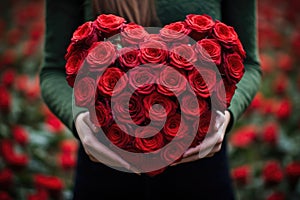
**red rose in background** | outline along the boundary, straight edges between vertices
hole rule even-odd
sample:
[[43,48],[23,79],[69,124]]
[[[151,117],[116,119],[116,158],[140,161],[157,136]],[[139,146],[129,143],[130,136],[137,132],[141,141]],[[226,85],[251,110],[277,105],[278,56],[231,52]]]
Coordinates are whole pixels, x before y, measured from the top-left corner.
[[118,51],[119,55],[118,60],[121,66],[126,69],[130,69],[136,67],[140,65],[140,51],[134,48],[126,47],[123,48]]
[[213,62],[217,65],[220,65],[221,63],[221,47],[217,40],[213,39],[202,39],[196,43],[195,48],[196,52],[200,55],[199,57],[200,61],[209,62]]
[[163,40],[169,43],[170,42],[178,42],[183,43],[187,42],[188,38],[187,36],[191,31],[191,30],[187,28],[187,26],[186,22],[178,21],[180,22],[175,22],[164,26],[160,31],[160,35]]
[[1,170],[0,173],[0,187],[3,188],[7,189],[12,186],[13,180],[13,173],[9,168],[5,168]]
[[6,88],[5,86],[0,85],[0,111],[6,112],[10,111],[11,105],[11,96],[9,92]]
[[226,71],[226,75],[228,76],[227,80],[229,81],[233,81],[235,83],[239,82],[241,79],[244,73],[243,61],[240,56],[236,53],[232,53],[234,54],[226,54],[224,57],[224,64],[226,67],[224,68],[228,69]]
[[104,130],[105,133],[107,138],[115,145],[120,148],[126,148],[129,142],[133,140],[133,137],[128,134],[128,130],[125,125],[121,127],[123,128],[121,130],[120,125],[115,123],[111,125]]
[[250,180],[250,173],[251,171],[250,166],[246,165],[242,166],[240,166],[232,169],[232,172],[231,172],[233,180],[238,184],[238,185],[243,186],[248,184]]
[[272,145],[276,145],[278,143],[279,135],[279,129],[278,125],[274,122],[270,122],[266,124],[265,124],[262,131],[262,138],[265,142],[270,144]]
[[155,64],[163,65],[166,63],[168,56],[168,50],[165,43],[159,41],[153,40],[149,40],[147,41],[139,44],[139,46],[141,54],[141,62],[144,64],[150,63]]
[[95,23],[96,28],[100,30],[104,37],[109,37],[120,32],[125,23],[125,19],[121,17],[113,15],[114,14],[103,14],[98,16],[94,23]]
[[280,74],[274,79],[273,83],[273,87],[275,92],[279,95],[281,95],[287,93],[287,89],[289,86],[289,80],[285,74]]
[[289,185],[294,189],[297,184],[300,177],[300,162],[298,161],[293,161],[289,163],[288,163],[286,167],[285,168],[285,173],[287,177]]
[[3,200],[13,200],[13,198],[5,191],[0,191],[0,199]]
[[27,197],[27,200],[48,200],[49,198],[49,196],[46,190],[42,189],[38,190],[34,193],[33,194],[29,194]]
[[155,73],[153,73],[153,68],[150,66],[142,67],[144,66],[139,66],[129,71],[129,76],[128,78],[129,86],[131,89],[139,94],[145,95],[149,95],[151,93],[155,90]]
[[154,127],[146,126],[148,127],[138,127],[135,131],[135,141],[134,143],[136,148],[143,152],[152,152],[156,150],[161,149],[164,145],[165,144],[164,139],[162,134],[159,130]]
[[75,155],[66,153],[63,153],[59,155],[58,160],[60,166],[65,170],[67,170],[74,169],[74,168],[76,165],[76,159]]
[[214,38],[218,40],[222,45],[223,46],[227,48],[231,48],[233,45],[237,45],[238,37],[238,36],[233,27],[227,25],[219,21],[215,23],[213,30],[213,34]]
[[292,110],[292,105],[290,100],[288,99],[284,99],[277,103],[277,105],[275,107],[275,114],[279,120],[285,120],[291,116]]
[[90,107],[94,105],[95,104],[96,92],[96,83],[94,79],[90,77],[86,76],[82,78],[81,78],[76,82],[74,87],[75,103],[77,106],[84,107]]
[[245,148],[252,144],[256,138],[257,136],[257,129],[255,126],[251,125],[247,126],[245,126],[238,129],[233,133],[232,134],[230,140],[231,144],[235,147],[241,148]]
[[177,45],[174,45],[170,50],[170,65],[175,67],[179,69],[190,70],[191,70],[194,68],[194,64],[197,60],[196,54],[192,46],[185,44],[181,44]]
[[283,177],[283,172],[280,165],[277,161],[273,160],[275,161],[269,161],[264,165],[262,173],[263,179],[265,184],[268,185],[278,184],[282,181]]
[[[201,67],[196,67],[198,68],[188,72],[188,81],[190,85],[196,94],[197,95],[204,98],[208,98],[212,93],[214,90],[214,89],[216,82],[216,72],[210,69],[205,68]],[[206,79],[202,78],[204,77],[208,77]]]
[[285,53],[279,53],[277,56],[277,60],[278,66],[280,70],[287,72],[291,71],[293,68],[293,60],[291,56],[289,54]]
[[128,79],[127,75],[117,67],[112,67],[106,69],[100,78],[98,85],[98,89],[100,93],[104,96],[109,97],[113,95],[117,95],[121,93],[127,85]]
[[27,131],[22,127],[17,125],[12,128],[12,133],[15,140],[17,142],[22,145],[24,145],[28,143],[28,135]]
[[0,82],[1,83],[5,86],[7,87],[11,87],[13,84],[15,80],[16,73],[14,69],[9,69],[5,70],[2,74]]
[[210,32],[215,23],[211,17],[207,15],[200,15],[190,14],[186,16],[186,18],[185,22],[186,22],[188,26],[192,31],[190,34],[190,37],[197,41],[207,36]]
[[82,25],[77,28],[73,34],[71,41],[75,42],[82,45],[89,47],[95,42],[98,40],[98,36],[95,28],[93,22],[89,21],[87,22],[86,22]]
[[280,192],[275,192],[271,194],[267,197],[267,200],[286,200],[286,198],[284,194]]
[[60,193],[64,187],[64,185],[61,179],[55,176],[51,176],[42,174],[38,174],[34,175],[34,182],[37,188],[41,189],[45,189],[52,193]]
[[25,167],[28,163],[29,160],[27,155],[25,154],[20,154],[22,153],[17,154],[14,149],[13,146],[14,145],[12,141],[7,139],[3,140],[2,140],[0,144],[0,151],[4,159],[7,163],[13,167],[19,168],[20,167]]
[[145,31],[144,27],[141,26],[134,23],[129,23],[125,25],[121,33],[122,42],[124,46],[129,45],[137,45],[145,40],[149,37],[149,33],[146,31]]
[[50,113],[46,116],[45,123],[47,128],[50,132],[55,133],[62,133],[62,132],[64,129],[64,125],[62,123],[54,114]]

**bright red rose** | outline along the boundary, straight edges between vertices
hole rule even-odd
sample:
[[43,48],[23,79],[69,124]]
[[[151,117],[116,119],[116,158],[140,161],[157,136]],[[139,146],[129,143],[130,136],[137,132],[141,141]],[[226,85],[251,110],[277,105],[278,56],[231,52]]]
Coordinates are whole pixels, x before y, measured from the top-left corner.
[[191,94],[184,94],[182,97],[180,106],[181,108],[181,110],[185,117],[196,117],[200,115],[201,116],[204,112],[208,111],[209,107],[207,101],[202,98],[198,98],[195,96]]
[[101,95],[108,97],[110,97],[113,95],[117,95],[121,93],[125,88],[127,85],[128,79],[127,74],[120,70],[120,69],[116,67],[112,67],[106,69],[100,78],[98,85],[98,89]]
[[183,93],[186,89],[186,83],[185,76],[173,68],[171,67],[164,67],[160,72],[159,77],[156,81],[157,85],[157,91],[162,94],[164,95],[171,96],[178,96]]
[[280,192],[275,192],[271,194],[267,197],[267,200],[286,200],[286,198],[284,194]]
[[234,83],[238,83],[241,79],[245,71],[243,61],[240,56],[236,53],[232,53],[234,54],[226,54],[224,57],[224,66],[226,70],[225,71],[227,78],[228,81],[232,81]]
[[74,155],[74,154],[67,153],[63,153],[58,156],[58,161],[63,170],[69,170],[74,168],[76,164],[76,159]]
[[210,69],[202,67],[196,67],[198,68],[188,72],[188,80],[191,87],[193,89],[197,96],[199,96],[203,98],[207,98],[213,93],[216,83],[216,72]]
[[95,110],[94,111],[91,107],[90,112],[90,119],[91,121],[95,126],[102,127],[108,126],[112,121],[113,119],[110,106],[109,106],[108,102],[103,103],[98,99],[95,104]]
[[131,22],[125,25],[121,33],[121,37],[123,45],[123,46],[130,45],[136,45],[145,40],[149,37],[149,33],[141,26]]
[[252,144],[256,138],[257,136],[257,129],[255,126],[251,125],[247,126],[245,126],[238,129],[231,135],[230,141],[233,146],[239,148],[245,148]]
[[263,179],[265,184],[269,185],[278,184],[282,181],[283,177],[283,172],[280,165],[277,161],[269,161],[264,165],[262,173]]
[[94,22],[97,29],[99,29],[101,32],[102,36],[107,38],[120,32],[123,27],[125,22],[126,22],[124,18],[110,14],[100,14]]
[[139,66],[129,71],[129,75],[128,80],[130,88],[140,94],[147,95],[151,93],[155,90],[155,76],[154,69],[150,68],[152,67],[145,66],[147,67]]
[[195,46],[195,49],[199,56],[199,58],[201,61],[208,62],[213,62],[217,65],[220,65],[221,61],[221,47],[219,43],[216,39],[202,39],[197,42]]
[[134,143],[136,148],[143,152],[152,152],[162,148],[164,146],[165,142],[164,143],[164,138],[161,132],[157,129],[154,127],[147,126],[143,127],[138,127],[135,131],[135,141]]
[[13,145],[14,145],[12,141],[10,140],[2,140],[0,144],[0,151],[4,159],[7,163],[13,167],[18,167],[16,168],[22,167],[20,168],[27,166],[29,160],[27,155],[25,154],[20,154],[22,153],[17,154],[14,150]]
[[34,175],[34,182],[37,188],[44,189],[48,190],[52,192],[61,192],[64,187],[64,185],[62,181],[59,177],[46,175],[42,174],[38,174]]
[[128,134],[128,131],[125,125],[122,126],[122,130],[120,127],[122,125],[114,123],[113,124],[106,128],[104,132],[105,132],[106,136],[109,140],[111,142],[115,145],[120,148],[126,149],[126,148],[133,139],[133,137]]
[[15,140],[17,142],[20,144],[24,145],[27,144],[28,140],[28,135],[27,131],[23,128],[24,127],[18,126],[17,125],[12,128],[12,133]]
[[89,21],[87,22],[86,22],[80,26],[75,30],[71,39],[72,42],[75,42],[82,45],[89,47],[95,42],[99,39],[98,38],[97,32],[94,26],[93,22]]
[[171,42],[175,42],[186,43],[188,39],[188,36],[187,36],[191,31],[191,30],[187,28],[187,26],[186,22],[178,21],[164,26],[160,31],[160,35],[162,39],[168,43]]
[[6,88],[5,86],[0,85],[0,111],[7,112],[9,112],[11,107],[11,96],[9,92]]
[[233,27],[227,25],[221,22],[217,21],[214,26],[213,30],[213,34],[212,34],[214,38],[218,40],[225,48],[230,48],[234,45],[237,45],[238,40],[238,36]]
[[190,37],[197,41],[201,39],[206,37],[211,31],[215,23],[211,17],[207,15],[200,15],[190,14],[186,16],[186,18],[185,22],[186,22],[188,26],[192,31],[190,34]]
[[48,114],[50,115],[47,115],[45,120],[45,124],[48,130],[53,133],[62,133],[63,129],[64,131],[64,126],[62,122],[53,114]]
[[168,164],[170,164],[178,161],[181,160],[182,156],[185,151],[184,145],[179,142],[172,142],[172,143],[167,146],[167,147],[162,150],[161,155],[162,160],[163,160]]
[[141,52],[141,56],[140,58],[142,63],[145,64],[149,63],[163,65],[166,63],[168,56],[168,50],[165,43],[159,41],[153,40],[149,40],[145,42],[139,44],[140,52]]
[[[148,95],[143,99],[143,103],[146,110],[146,114],[147,118],[150,118],[150,112],[149,114],[150,108],[152,108],[151,119],[155,121],[160,121],[166,118],[167,116],[172,115],[176,112],[177,108],[178,107],[177,102],[172,101],[171,99],[155,91],[154,92],[149,95]],[[158,104],[161,106],[156,106],[153,104]]]
[[194,68],[194,64],[197,60],[196,52],[194,50],[192,46],[185,44],[180,44],[178,45],[174,45],[170,50],[170,65],[171,65],[179,69],[190,70],[191,70]]
[[1,78],[0,82],[6,87],[11,87],[13,84],[15,80],[15,77],[16,73],[14,69],[6,69],[8,70],[4,71],[1,77]]
[[232,168],[232,172],[231,172],[233,180],[237,183],[237,185],[243,186],[248,184],[250,180],[250,173],[251,171],[250,166],[246,165],[242,166],[240,166],[233,169]]
[[63,140],[60,144],[60,147],[63,154],[69,154],[73,153],[77,151],[78,145],[76,141],[77,140],[69,139],[65,139],[67,140]]
[[291,116],[292,110],[292,105],[289,99],[284,99],[277,103],[277,105],[275,107],[275,113],[276,117],[280,120],[285,120]]
[[75,83],[74,88],[75,104],[80,107],[89,107],[94,106],[96,95],[96,90],[97,86],[96,81],[92,78],[88,76],[84,76],[84,77],[81,78],[81,76]]
[[279,133],[279,129],[278,125],[274,122],[270,122],[266,124],[265,124],[262,131],[262,138],[265,142],[270,144],[272,145],[276,145],[278,141]]
[[140,51],[138,49],[127,47],[123,47],[125,48],[120,49],[118,53],[119,53],[119,55],[118,60],[121,66],[126,69],[130,69],[139,66],[141,64],[140,61]]

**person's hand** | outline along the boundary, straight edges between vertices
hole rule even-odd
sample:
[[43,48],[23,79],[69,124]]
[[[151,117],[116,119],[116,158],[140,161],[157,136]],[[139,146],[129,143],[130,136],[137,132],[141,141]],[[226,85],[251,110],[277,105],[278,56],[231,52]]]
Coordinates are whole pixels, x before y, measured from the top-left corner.
[[212,157],[213,155],[221,150],[223,140],[225,135],[226,129],[230,121],[230,113],[226,110],[224,115],[221,111],[217,111],[217,114],[215,119],[212,125],[211,131],[209,131],[203,142],[202,142],[197,146],[193,148],[189,148],[183,155],[183,159],[178,162],[172,164],[171,166],[173,166],[179,164],[193,161],[198,160],[205,157]]
[[132,166],[118,155],[118,154],[112,151],[106,146],[99,141],[94,134],[100,130],[99,128],[98,128],[90,121],[89,112],[83,112],[85,113],[80,113],[75,120],[75,125],[81,142],[83,146],[86,153],[92,161],[96,162],[100,162],[109,166],[113,167],[124,168],[129,171],[139,174],[138,170]]

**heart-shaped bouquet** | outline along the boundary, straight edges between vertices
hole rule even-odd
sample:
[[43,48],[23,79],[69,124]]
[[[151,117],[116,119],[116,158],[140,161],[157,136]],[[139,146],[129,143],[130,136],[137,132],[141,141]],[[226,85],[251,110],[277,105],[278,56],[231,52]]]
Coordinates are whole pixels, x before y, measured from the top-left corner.
[[78,27],[74,33],[65,56],[66,61],[66,71],[68,84],[73,88],[76,107],[86,107],[90,113],[90,120],[103,131],[98,135],[102,142],[119,153],[122,157],[129,161],[143,171],[151,175],[162,172],[170,164],[181,159],[186,149],[197,146],[202,142],[209,131],[217,110],[224,112],[229,105],[237,84],[243,76],[244,70],[243,60],[246,56],[237,34],[233,28],[219,21],[215,21],[209,15],[199,15],[191,14],[187,15],[185,20],[172,23],[161,28],[143,27],[134,23],[126,23],[125,19],[119,16],[102,14],[97,17],[95,21],[88,21]]

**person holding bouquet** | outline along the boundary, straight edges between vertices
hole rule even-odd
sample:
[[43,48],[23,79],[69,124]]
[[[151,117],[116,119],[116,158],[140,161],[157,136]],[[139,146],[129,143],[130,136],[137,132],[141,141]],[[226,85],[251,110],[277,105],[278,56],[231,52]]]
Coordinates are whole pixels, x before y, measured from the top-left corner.
[[[258,90],[261,78],[261,72],[257,44],[256,1],[220,0],[209,1],[199,0],[93,0],[46,0],[46,26],[43,64],[40,73],[40,80],[42,95],[44,100],[51,110],[73,133],[80,143],[73,194],[73,199],[166,199],[170,198],[179,199],[235,199],[229,172],[229,165],[226,150],[226,136],[250,103]],[[142,26],[161,27],[176,21],[184,21],[189,14],[206,15],[217,21],[221,21],[234,28],[241,42],[237,47],[243,46],[246,56],[244,62],[245,72],[238,84],[229,106],[225,113],[219,113],[213,121],[209,139],[192,148],[187,149],[184,153],[181,160],[175,162],[163,172],[153,176],[147,175],[105,145],[96,140],[95,134],[99,129],[90,119],[90,113],[85,110],[76,110],[75,120],[72,107],[73,91],[66,80],[65,57],[68,45],[76,28],[85,22],[94,20],[100,14],[114,14],[122,17],[128,22],[133,22]],[[134,173],[123,172],[120,168]],[[190,18],[191,23],[197,23]]]

